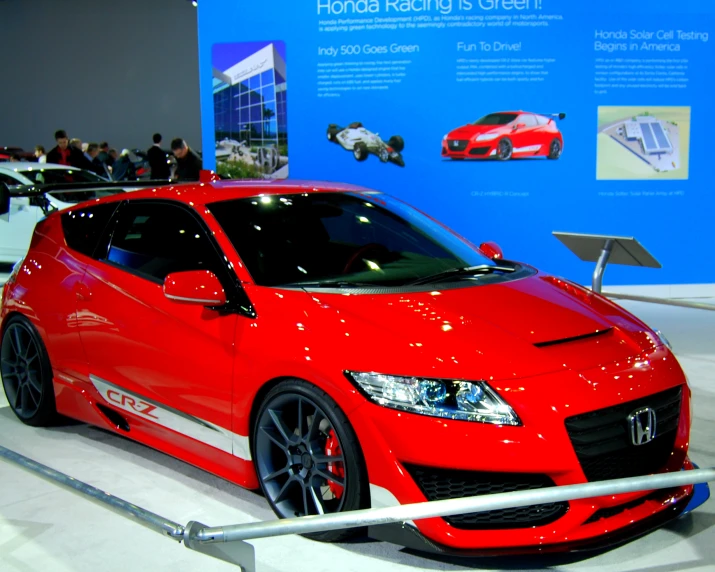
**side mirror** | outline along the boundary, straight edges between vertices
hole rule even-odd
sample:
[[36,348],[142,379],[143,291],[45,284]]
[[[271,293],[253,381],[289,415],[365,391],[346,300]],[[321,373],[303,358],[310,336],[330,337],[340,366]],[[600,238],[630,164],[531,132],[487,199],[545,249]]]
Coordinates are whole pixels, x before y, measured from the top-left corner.
[[493,260],[503,259],[504,255],[502,250],[500,246],[493,242],[485,242],[480,244],[479,248],[485,256]]
[[180,303],[207,306],[224,306],[227,302],[226,295],[222,285],[213,272],[200,270],[196,271],[185,271],[172,273],[166,276],[163,286],[164,295],[170,300]]
[[223,179],[212,170],[201,170],[200,173],[199,182],[204,183],[209,183],[219,181]]

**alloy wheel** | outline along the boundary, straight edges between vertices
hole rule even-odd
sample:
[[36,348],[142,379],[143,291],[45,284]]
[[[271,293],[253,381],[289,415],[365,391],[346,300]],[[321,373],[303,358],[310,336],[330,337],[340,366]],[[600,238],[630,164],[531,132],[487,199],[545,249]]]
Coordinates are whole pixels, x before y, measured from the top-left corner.
[[0,351],[0,370],[7,398],[10,404],[18,416],[23,419],[30,419],[39,411],[42,401],[43,393],[41,356],[39,349],[30,331],[21,323],[16,322],[9,325],[4,334]]
[[284,393],[276,396],[263,408],[258,421],[255,446],[257,471],[264,492],[278,514],[284,518],[340,512],[344,507],[349,476],[346,472],[342,444],[327,414],[311,398],[295,393]]

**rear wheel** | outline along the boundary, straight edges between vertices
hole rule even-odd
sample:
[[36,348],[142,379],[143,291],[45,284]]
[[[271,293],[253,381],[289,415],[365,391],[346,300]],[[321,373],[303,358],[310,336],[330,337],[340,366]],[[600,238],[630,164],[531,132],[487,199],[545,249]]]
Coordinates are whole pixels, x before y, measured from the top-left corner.
[[0,369],[5,393],[11,408],[17,417],[24,423],[31,426],[48,426],[54,423],[57,418],[51,367],[48,355],[41,338],[30,321],[21,316],[13,316],[8,321],[4,329],[0,346]]
[[[261,488],[273,510],[281,518],[336,513],[364,508],[368,501],[367,478],[364,462],[357,438],[346,417],[331,398],[317,387],[300,380],[289,380],[279,384],[268,393],[257,414],[253,430],[253,456]],[[306,534],[311,539],[331,542],[343,540],[360,532],[349,529]]]
[[554,139],[551,143],[549,148],[548,159],[554,160],[559,158],[561,154],[562,148],[561,142],[557,139]]
[[387,144],[393,149],[398,152],[402,152],[404,149],[404,141],[402,137],[398,135],[393,135],[389,140]]

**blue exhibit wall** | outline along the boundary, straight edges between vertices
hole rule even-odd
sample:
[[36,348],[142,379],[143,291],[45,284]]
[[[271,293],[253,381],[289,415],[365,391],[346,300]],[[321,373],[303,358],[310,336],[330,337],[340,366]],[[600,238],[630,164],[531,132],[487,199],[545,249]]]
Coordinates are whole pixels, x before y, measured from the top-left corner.
[[[290,178],[350,182],[391,193],[428,212],[474,242],[493,240],[501,245],[507,258],[524,261],[551,272],[588,284],[593,265],[576,259],[551,233],[557,231],[634,236],[663,264],[662,269],[609,266],[606,284],[714,284],[715,211],[713,123],[715,55],[712,38],[715,4],[712,0],[308,0],[275,0],[269,4],[238,0],[199,1],[199,52],[204,165],[215,168],[214,66],[228,68],[225,44],[236,43],[237,55],[245,43],[279,46],[286,73],[287,147]],[[454,161],[441,156],[443,136],[492,112],[515,110],[545,114],[566,113],[565,119],[553,119],[564,139],[563,152],[557,160],[538,158]],[[329,123],[344,126],[357,121],[386,139],[397,134],[404,139],[404,167],[382,162],[374,155],[362,162],[325,136]],[[667,138],[657,154],[646,154],[637,139],[628,141],[623,126],[635,124]],[[544,134],[520,144],[534,149],[543,143]],[[221,104],[230,107],[240,96]],[[660,127],[640,124],[656,121]]]

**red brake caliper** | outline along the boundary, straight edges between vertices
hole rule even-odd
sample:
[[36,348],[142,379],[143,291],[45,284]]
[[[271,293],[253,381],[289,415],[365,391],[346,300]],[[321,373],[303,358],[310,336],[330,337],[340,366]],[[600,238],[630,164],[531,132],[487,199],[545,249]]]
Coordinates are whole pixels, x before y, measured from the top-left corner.
[[[338,439],[333,429],[331,428],[328,434],[325,447],[325,452],[326,456],[338,456],[342,455]],[[334,463],[328,463],[327,468],[329,472],[342,480],[345,474],[344,465],[341,461]],[[336,498],[341,498],[345,488],[332,480],[328,480],[329,489]]]

